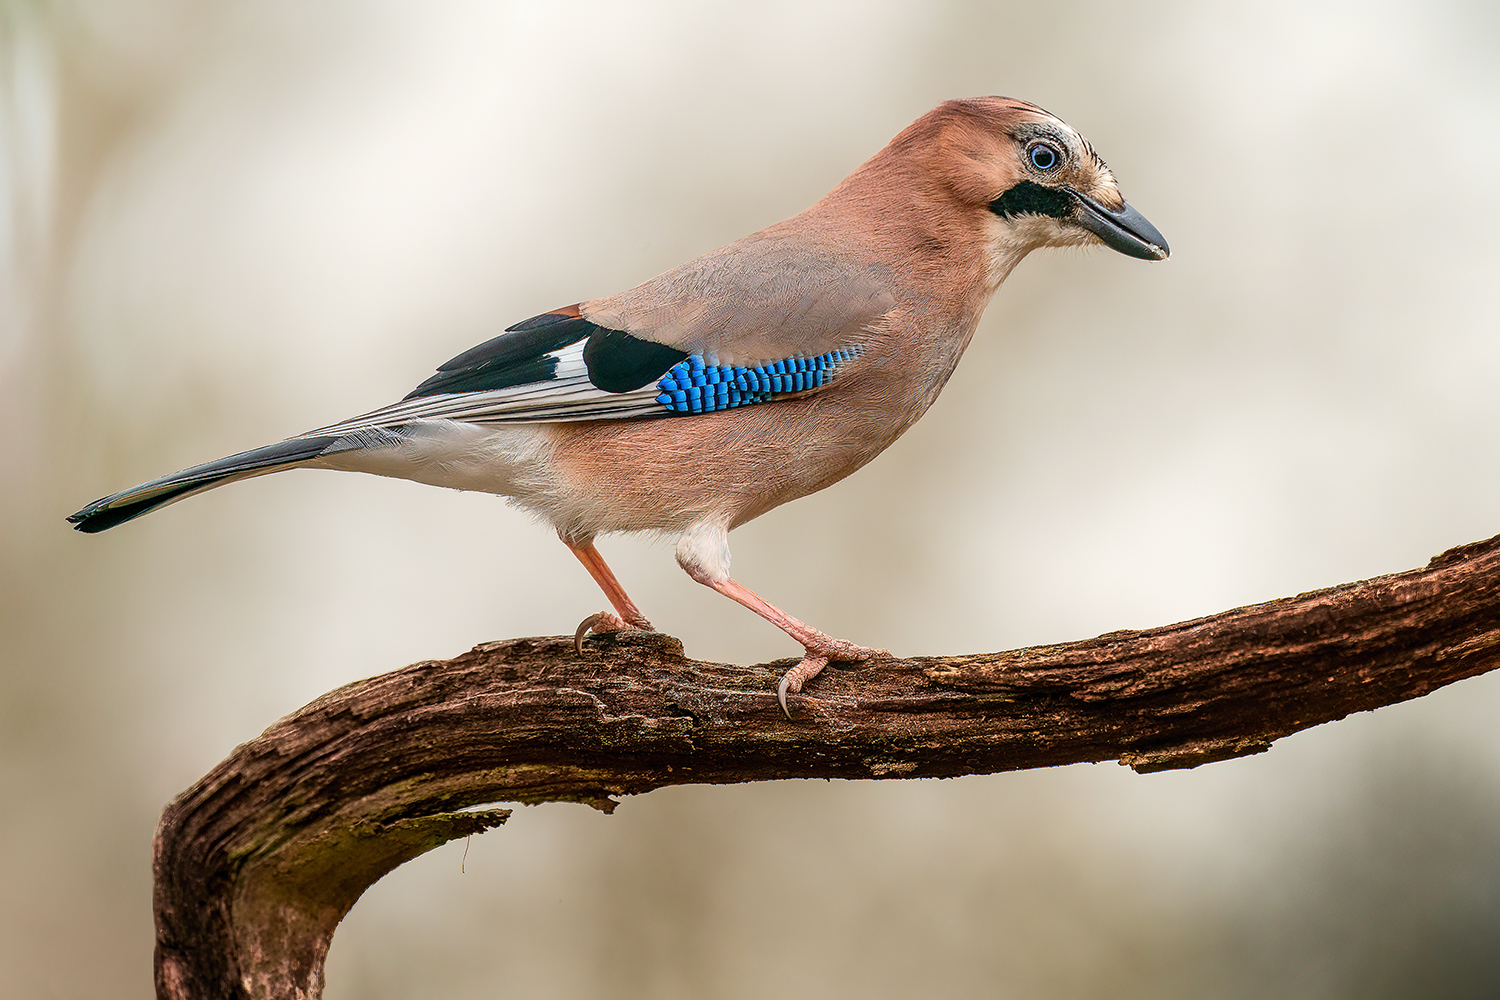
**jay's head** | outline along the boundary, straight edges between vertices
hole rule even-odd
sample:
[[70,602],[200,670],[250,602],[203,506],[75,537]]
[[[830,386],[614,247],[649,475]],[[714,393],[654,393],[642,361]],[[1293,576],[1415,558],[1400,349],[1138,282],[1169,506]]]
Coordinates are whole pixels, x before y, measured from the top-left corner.
[[1169,254],[1167,243],[1155,227],[1125,201],[1110,170],[1086,139],[1056,117],[1029,103],[1000,96],[947,102],[917,121],[892,143],[889,150],[919,159],[928,174],[960,210],[985,229],[1001,254],[1014,260],[1037,247],[1103,244],[1124,254],[1146,260],[1164,260]]

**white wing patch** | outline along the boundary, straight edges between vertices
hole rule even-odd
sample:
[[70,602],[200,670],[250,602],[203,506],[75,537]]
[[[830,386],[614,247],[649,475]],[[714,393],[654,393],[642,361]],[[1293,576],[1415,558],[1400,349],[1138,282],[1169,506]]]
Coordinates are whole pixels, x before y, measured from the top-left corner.
[[582,357],[584,342],[579,342],[543,355],[558,360],[553,376],[545,380],[487,391],[432,395],[405,400],[333,425],[306,432],[310,435],[345,434],[392,428],[420,421],[447,420],[483,425],[612,419],[669,414],[656,400],[659,390],[655,381],[636,391],[612,394],[593,385]]

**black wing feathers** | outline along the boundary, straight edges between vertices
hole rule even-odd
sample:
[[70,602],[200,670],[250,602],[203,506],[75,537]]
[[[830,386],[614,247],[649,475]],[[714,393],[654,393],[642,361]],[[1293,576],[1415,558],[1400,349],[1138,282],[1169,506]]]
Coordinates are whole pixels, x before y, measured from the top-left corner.
[[634,391],[659,378],[674,365],[688,357],[687,353],[668,346],[634,337],[624,332],[596,327],[582,353],[592,384],[605,391],[616,393]]
[[539,315],[508,328],[506,332],[452,358],[404,398],[411,399],[435,395],[490,391],[555,379],[559,360],[556,352],[587,339],[582,355],[592,383],[606,392],[621,393],[639,389],[665,373],[673,365],[687,357],[685,352],[619,331],[603,328],[577,315],[575,306],[566,310]]
[[436,374],[426,380],[404,398],[408,399],[441,394],[486,391],[551,379],[557,368],[557,359],[550,353],[585,338],[598,327],[578,316],[561,313],[546,313],[512,326],[504,333],[460,354],[441,365]]

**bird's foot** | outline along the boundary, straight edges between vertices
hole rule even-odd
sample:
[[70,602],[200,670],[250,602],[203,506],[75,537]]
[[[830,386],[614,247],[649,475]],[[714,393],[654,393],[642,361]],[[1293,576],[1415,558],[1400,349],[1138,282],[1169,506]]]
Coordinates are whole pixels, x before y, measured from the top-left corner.
[[651,623],[642,616],[628,621],[611,612],[606,611],[594,614],[584,619],[579,625],[575,633],[575,650],[579,656],[583,655],[583,639],[590,633],[599,634],[630,630],[655,631]]
[[815,644],[806,645],[806,653],[802,661],[783,675],[777,689],[778,702],[787,718],[791,719],[786,695],[800,693],[803,685],[822,671],[829,662],[860,661],[875,659],[889,659],[892,655],[889,651],[856,645],[845,640],[835,639],[809,629],[816,637]]

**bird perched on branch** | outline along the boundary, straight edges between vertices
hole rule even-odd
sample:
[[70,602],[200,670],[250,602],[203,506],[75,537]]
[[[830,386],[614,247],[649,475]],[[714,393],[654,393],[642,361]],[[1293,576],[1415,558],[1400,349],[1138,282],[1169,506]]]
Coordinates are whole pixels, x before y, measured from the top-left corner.
[[290,439],[187,469],[96,501],[68,518],[81,531],[96,533],[193,494],[236,481],[296,467],[357,471],[500,495],[547,521],[602,588],[614,610],[586,618],[574,636],[579,648],[586,633],[652,628],[595,549],[594,538],[610,531],[675,533],[677,561],[691,577],[762,615],[802,645],[806,656],[777,686],[781,706],[830,661],[866,660],[890,654],[835,639],[793,618],[731,578],[727,532],[765,512],[840,481],[886,449],[928,409],[954,370],[989,299],[1023,257],[1038,247],[1102,244],[1132,257],[1161,261],[1170,253],[1159,231],[1125,202],[1109,169],[1085,139],[1053,115],[1023,101],[992,97],[947,102],[920,118],[808,210],[620,293],[544,312],[449,360],[400,402]]

